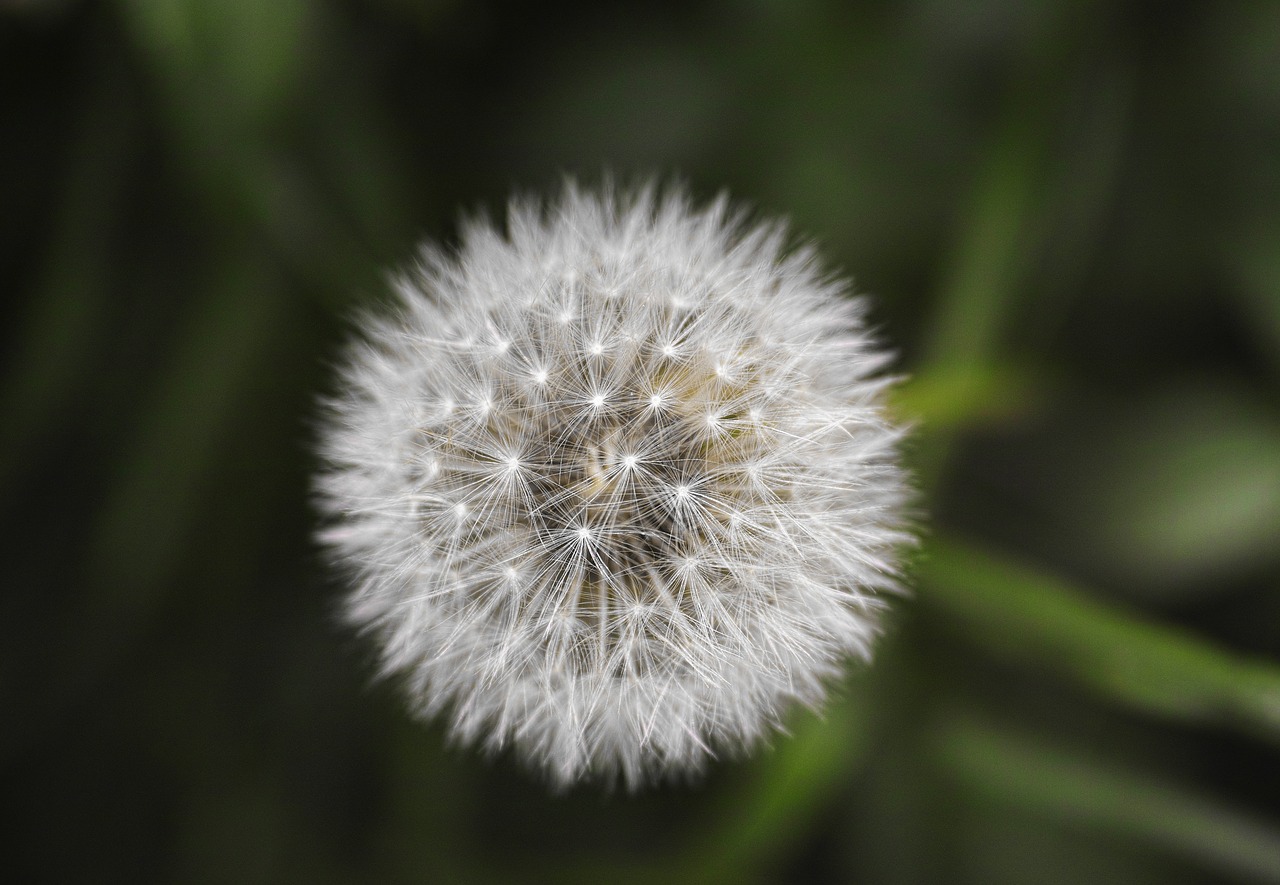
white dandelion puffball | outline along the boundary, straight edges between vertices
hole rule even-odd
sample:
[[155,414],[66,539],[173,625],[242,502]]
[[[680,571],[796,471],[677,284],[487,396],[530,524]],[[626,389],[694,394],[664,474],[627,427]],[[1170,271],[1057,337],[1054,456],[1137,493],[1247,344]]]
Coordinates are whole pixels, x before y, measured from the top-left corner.
[[456,253],[425,247],[418,263],[397,279],[397,310],[364,320],[324,419],[319,497],[328,522],[321,541],[356,580],[345,614],[377,639],[383,671],[405,682],[415,714],[446,717],[453,738],[494,750],[509,747],[561,788],[588,776],[620,777],[629,786],[698,769],[715,752],[742,750],[771,731],[795,702],[816,706],[848,657],[868,657],[886,592],[894,589],[906,486],[895,450],[902,431],[886,418],[880,399],[889,381],[876,375],[888,360],[862,328],[863,304],[821,271],[811,250],[790,250],[783,225],[748,226],[723,198],[698,209],[679,190],[585,191],[570,183],[553,203],[514,202],[504,232],[483,221],[464,226]]

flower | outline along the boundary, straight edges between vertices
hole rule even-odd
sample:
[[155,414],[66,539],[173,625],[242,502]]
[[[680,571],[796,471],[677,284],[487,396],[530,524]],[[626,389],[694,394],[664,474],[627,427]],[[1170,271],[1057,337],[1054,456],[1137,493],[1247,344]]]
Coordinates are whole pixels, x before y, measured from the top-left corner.
[[821,272],[810,249],[789,250],[782,224],[748,225],[723,197],[699,209],[680,191],[603,189],[592,193],[569,183],[555,202],[513,202],[504,232],[481,220],[464,227],[456,254],[426,245],[417,264],[396,279],[397,310],[363,319],[324,422],[318,492],[328,523],[320,539],[355,578],[345,613],[379,642],[382,670],[404,679],[415,713],[447,717],[454,738],[495,750],[510,746],[562,788],[588,775],[619,776],[632,788],[653,778],[698,770],[715,751],[745,749],[769,732],[795,702],[817,705],[849,656],[868,658],[886,591],[894,590],[906,484],[894,451],[903,431],[886,418],[881,403],[887,358],[863,329],[864,303]]

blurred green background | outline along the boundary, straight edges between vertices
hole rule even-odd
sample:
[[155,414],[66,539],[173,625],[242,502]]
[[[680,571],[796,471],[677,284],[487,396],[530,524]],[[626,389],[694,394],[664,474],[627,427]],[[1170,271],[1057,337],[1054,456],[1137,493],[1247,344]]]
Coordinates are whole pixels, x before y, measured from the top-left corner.
[[[433,0],[3,0],[0,4],[0,416],[0,760],[6,817],[0,873],[10,882],[741,882],[1008,883],[1280,881],[1280,3],[1035,0],[848,2],[805,0],[535,4]],[[874,321],[900,353],[896,410],[921,425],[910,448],[925,539],[874,666],[855,669],[822,719],[801,711],[770,750],[716,765],[703,781],[626,796],[589,787],[556,799],[512,762],[448,748],[441,727],[409,721],[394,686],[372,684],[372,649],[336,622],[340,583],[316,560],[308,493],[315,405],[355,310],[384,299],[384,269],[407,259],[420,237],[454,238],[459,210],[500,209],[511,190],[551,191],[565,172],[596,181],[604,171],[681,177],[703,199],[724,188],[765,215],[785,214],[875,301]]]

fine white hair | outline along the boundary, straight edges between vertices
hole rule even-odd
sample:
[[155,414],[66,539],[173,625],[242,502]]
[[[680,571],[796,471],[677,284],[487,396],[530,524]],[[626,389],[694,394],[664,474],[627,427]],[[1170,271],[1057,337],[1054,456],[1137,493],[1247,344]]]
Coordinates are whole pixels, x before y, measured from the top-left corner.
[[320,540],[354,580],[344,613],[378,642],[382,671],[404,681],[415,714],[444,717],[457,741],[513,750],[561,788],[588,776],[619,777],[631,788],[662,776],[697,771],[715,752],[743,750],[771,731],[795,702],[817,706],[849,657],[867,658],[879,626],[884,594],[895,589],[907,486],[895,450],[903,431],[885,416],[886,356],[864,329],[864,303],[821,269],[811,248],[791,249],[782,223],[752,224],[723,197],[697,208],[680,188],[583,189],[569,181],[553,202],[513,201],[504,231],[483,220],[465,224],[455,252],[425,245],[416,264],[395,279],[396,310],[362,319],[322,422],[318,498],[327,521]]

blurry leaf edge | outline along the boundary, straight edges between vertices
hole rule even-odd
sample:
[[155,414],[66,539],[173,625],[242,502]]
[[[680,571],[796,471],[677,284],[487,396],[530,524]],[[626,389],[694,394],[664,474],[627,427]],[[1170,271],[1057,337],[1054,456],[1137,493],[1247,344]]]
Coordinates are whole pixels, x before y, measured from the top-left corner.
[[1155,714],[1191,722],[1227,721],[1280,745],[1280,664],[1241,658],[1183,630],[1148,621],[1135,614],[1096,601],[1059,578],[963,542],[933,538],[916,564],[921,605],[937,607],[971,631],[972,640],[1004,656],[1035,660],[1118,701]]

